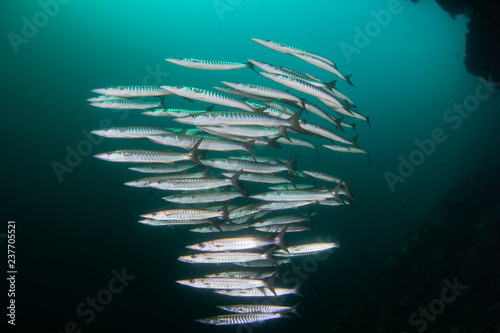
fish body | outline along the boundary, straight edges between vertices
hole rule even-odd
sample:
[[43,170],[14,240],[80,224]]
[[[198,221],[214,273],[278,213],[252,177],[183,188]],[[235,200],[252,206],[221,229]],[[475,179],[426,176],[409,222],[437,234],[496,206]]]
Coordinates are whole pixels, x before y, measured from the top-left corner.
[[[228,289],[214,290],[215,293],[229,296],[242,297],[266,297],[271,296],[271,297],[275,296],[272,291],[268,288],[253,288],[249,289]],[[300,294],[296,288],[281,288],[275,287],[276,297],[277,296],[282,296],[286,295],[295,294],[300,296]]]
[[315,66],[325,70],[332,73],[340,78],[345,81],[352,86],[354,86],[353,85],[350,79],[351,75],[347,75],[345,76],[338,71],[337,68],[326,62],[322,59],[305,54],[294,53],[293,55]]
[[191,203],[211,203],[215,202],[226,201],[240,197],[244,197],[242,193],[237,191],[215,191],[212,190],[208,191],[190,191],[186,193],[176,194],[165,197],[162,197],[163,200],[176,203],[188,204]]
[[248,313],[246,314],[238,314],[222,315],[206,318],[200,319],[196,319],[195,322],[220,326],[221,325],[242,325],[254,323],[260,323],[268,320],[282,318],[288,318],[286,314],[282,313]]
[[116,96],[127,98],[144,97],[148,97],[163,96],[171,94],[158,86],[148,85],[126,85],[124,86],[113,86],[91,90],[93,92],[98,94]]
[[149,102],[130,99],[120,99],[118,100],[109,100],[98,102],[90,103],[91,106],[102,108],[117,109],[141,109],[139,110],[158,107],[162,106],[162,102]]
[[250,38],[255,42],[270,49],[283,53],[288,54],[302,54],[319,59],[329,64],[334,67],[337,67],[332,61],[320,55],[298,48],[281,43],[269,40],[265,40],[253,38]]
[[304,105],[304,100],[284,90],[279,89],[260,85],[244,83],[236,82],[222,81],[223,84],[237,90],[253,95],[255,95],[273,99],[274,100],[288,100],[296,102],[300,105]]
[[189,263],[214,263],[218,264],[225,263],[238,263],[255,261],[260,260],[266,260],[272,263],[277,266],[278,265],[272,256],[273,248],[265,253],[237,252],[214,252],[194,254],[180,257],[177,260]]
[[[286,249],[284,237],[287,227],[284,227],[276,237],[268,238],[270,237],[264,237],[252,236],[246,237],[226,238],[213,240],[187,246],[186,248],[199,251],[218,252],[233,251],[250,249],[254,249],[270,245],[275,245],[286,251]],[[221,290],[225,288],[217,288]]]
[[107,128],[96,130],[91,131],[92,134],[104,137],[113,138],[144,138],[148,135],[153,135],[168,134],[172,132],[162,127],[136,126],[131,126],[129,127],[121,127]]
[[231,70],[245,68],[251,67],[248,63],[230,62],[221,61],[205,60],[190,58],[168,58],[164,60],[180,66],[191,68],[207,70]]
[[211,91],[193,87],[181,86],[161,86],[163,89],[172,93],[190,100],[197,100],[205,102],[212,104],[222,105],[244,110],[251,112],[256,111],[252,107],[243,101],[230,96]]
[[289,246],[289,253],[278,249],[275,253],[276,256],[285,257],[289,257],[306,255],[313,254],[329,250],[335,248],[340,247],[340,243],[318,243],[306,244],[294,246]]

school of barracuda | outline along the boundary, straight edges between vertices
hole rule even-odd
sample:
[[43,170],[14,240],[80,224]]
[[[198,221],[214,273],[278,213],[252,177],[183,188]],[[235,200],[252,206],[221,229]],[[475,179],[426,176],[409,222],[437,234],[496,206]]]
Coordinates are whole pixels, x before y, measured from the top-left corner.
[[[313,205],[339,206],[353,203],[349,181],[318,171],[297,169],[297,155],[284,159],[273,156],[258,156],[254,154],[254,146],[281,148],[280,144],[308,147],[319,153],[317,147],[307,140],[311,136],[326,140],[324,147],[337,152],[367,154],[357,143],[358,134],[349,139],[338,133],[356,130],[354,120],[369,122],[369,118],[359,113],[353,101],[337,89],[335,80],[326,82],[312,75],[281,66],[249,59],[244,63],[180,58],[165,60],[173,64],[194,69],[222,71],[249,69],[268,79],[271,86],[250,83],[221,81],[224,86],[208,90],[195,87],[167,85],[157,86],[144,85],[114,86],[91,90],[100,95],[87,100],[95,107],[115,109],[137,109],[147,116],[160,117],[158,123],[169,123],[167,116],[175,123],[188,125],[192,127],[156,127],[138,126],[107,128],[92,131],[93,134],[109,138],[146,139],[156,144],[176,148],[172,150],[159,149],[155,150],[129,149],[101,153],[94,156],[105,161],[141,163],[128,169],[151,176],[125,182],[127,186],[152,188],[168,191],[162,199],[176,206],[160,211],[143,213],[140,223],[151,226],[196,226],[191,232],[216,234],[207,241],[186,246],[192,253],[178,257],[179,261],[192,264],[232,264],[242,268],[223,269],[218,273],[176,281],[181,285],[210,290],[218,294],[236,297],[272,297],[294,294],[299,295],[298,286],[274,287],[275,277],[280,278],[279,269],[293,258],[315,254],[341,247],[339,242],[325,243],[287,244],[285,234],[291,232],[303,232],[311,229],[312,212],[307,213],[296,209]],[[289,318],[288,313],[296,313],[297,304],[293,306],[244,304],[218,306],[218,308],[233,313],[194,320],[201,323],[216,325],[234,325],[265,321],[278,318]],[[276,42],[251,38],[257,43],[275,51],[294,56],[316,67],[324,70],[352,86],[351,75],[342,75],[333,61],[314,53]],[[191,102],[198,101],[210,104],[207,108],[195,110],[165,108],[167,95],[177,95]],[[249,195],[249,186],[242,188],[241,182],[268,184],[268,191]],[[237,231],[247,232],[244,236],[224,236]],[[223,157],[205,157],[209,154],[225,153],[230,155]],[[317,120],[329,122],[329,128],[315,124]],[[316,181],[328,182],[329,188],[316,186]],[[202,167],[200,172],[188,172],[195,167]],[[320,101],[320,106],[312,103]],[[300,177],[304,182],[296,182]]]

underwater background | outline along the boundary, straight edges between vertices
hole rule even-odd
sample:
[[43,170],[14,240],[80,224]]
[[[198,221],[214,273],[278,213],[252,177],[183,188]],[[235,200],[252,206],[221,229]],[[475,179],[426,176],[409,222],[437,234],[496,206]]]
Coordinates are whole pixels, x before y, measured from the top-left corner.
[[[483,241],[470,233],[498,223],[497,188],[500,94],[487,70],[479,76],[470,74],[465,66],[467,26],[474,12],[452,17],[433,1],[254,1],[250,0],[190,1],[78,1],[74,0],[20,1],[7,0],[0,3],[2,40],[1,48],[3,163],[1,247],[6,249],[7,220],[16,220],[16,325],[7,327],[19,331],[74,332],[134,331],[161,332],[223,331],[258,332],[344,332],[377,331],[376,326],[393,316],[391,332],[417,332],[423,325],[409,325],[409,317],[439,295],[445,279],[462,281],[471,293],[493,275],[470,277],[455,256],[472,256],[471,262],[486,268],[499,261],[484,261],[473,249]],[[298,153],[298,168],[323,171],[351,181],[356,207],[315,207],[317,227],[306,237],[336,240],[342,236],[345,253],[335,251],[325,260],[291,275],[304,282],[300,289],[305,298],[299,308],[302,318],[275,320],[258,326],[219,328],[193,323],[194,319],[218,314],[213,305],[229,303],[227,298],[178,285],[174,281],[196,275],[198,269],[175,260],[186,252],[184,246],[204,238],[181,229],[153,228],[136,223],[140,214],[162,209],[161,191],[126,187],[122,183],[139,177],[124,166],[93,159],[96,153],[126,148],[144,148],[144,144],[102,139],[89,134],[106,120],[114,126],[163,125],[156,119],[148,119],[135,110],[117,111],[93,108],[86,101],[94,88],[124,84],[184,85],[209,88],[225,80],[265,84],[265,80],[248,70],[218,72],[187,69],[165,62],[165,58],[187,57],[228,61],[264,60],[332,80],[332,75],[289,56],[258,46],[250,38],[268,39],[312,51],[335,61],[344,74],[351,74],[355,88],[339,81],[338,89],[354,100],[362,114],[370,117],[371,126],[358,122],[359,144],[371,157],[338,153],[322,148],[318,138],[310,141],[319,146],[319,158],[312,149],[286,147],[281,151],[262,149],[259,154],[277,154],[284,159]],[[477,220],[455,209],[465,207],[484,219],[481,226],[468,229],[469,238],[446,242],[438,261],[454,265],[425,265],[437,252],[424,250],[405,259],[393,259],[415,231],[415,222],[425,222],[439,203],[442,221],[453,215],[437,236],[418,243],[418,248],[434,248],[463,226],[476,226]],[[438,317],[427,321],[427,332],[492,332],[499,316],[472,329],[464,324],[474,314],[443,319],[478,301],[465,292]],[[81,305],[107,287],[110,279],[124,272],[130,277],[102,310],[82,312]],[[410,284],[388,284],[375,297],[388,299],[386,303],[369,302],[370,286],[381,286],[388,276],[399,282],[415,266],[422,274]],[[358,323],[371,317],[357,314],[372,313],[385,305],[384,316],[377,316],[364,326]],[[167,107],[193,107],[184,100],[166,97]],[[406,268],[399,268],[380,270],[389,260],[403,262]],[[489,229],[491,249],[497,248],[498,228]],[[455,206],[442,203],[452,194],[465,196]],[[492,305],[492,313],[499,313],[498,297],[481,302]],[[391,311],[403,297],[408,297],[406,310]],[[301,298],[289,295],[284,302],[292,306]],[[484,293],[498,296],[498,282]],[[416,227],[423,235],[438,231]],[[477,167],[487,164],[487,177]],[[470,187],[459,185],[481,179]],[[418,289],[421,297],[410,297]]]

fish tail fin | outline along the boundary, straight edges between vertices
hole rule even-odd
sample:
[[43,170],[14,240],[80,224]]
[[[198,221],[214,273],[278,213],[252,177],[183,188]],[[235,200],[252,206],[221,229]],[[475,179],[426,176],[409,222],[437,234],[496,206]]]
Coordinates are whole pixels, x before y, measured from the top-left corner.
[[289,179],[291,185],[296,189],[297,189],[296,183],[295,182],[296,176],[294,175],[292,175]]
[[258,74],[259,72],[256,70],[255,65],[250,62],[249,62],[245,64],[247,65],[247,67],[252,70]]
[[251,140],[251,141],[246,142],[243,144],[245,152],[246,151],[256,162],[256,159],[253,152],[253,148],[254,146],[255,140]]
[[227,221],[232,224],[233,223],[231,219],[229,218],[228,213],[228,208],[231,201],[232,200],[228,200],[228,201],[222,208],[220,212],[223,218]]
[[294,170],[294,165],[297,158],[298,154],[297,154],[291,158],[286,164],[286,166],[289,172],[290,172],[294,175],[298,175],[295,169]]
[[281,148],[279,149],[283,148],[277,144],[276,141],[280,138],[278,137],[274,137],[276,138],[269,139],[267,145],[272,146],[270,147]]
[[264,255],[264,260],[266,260],[272,263],[273,265],[278,266],[279,266],[277,262],[276,261],[273,256],[272,256],[275,250],[275,247],[272,247],[272,248],[265,252]]
[[281,231],[274,239],[274,244],[288,253],[289,253],[287,246],[285,245],[286,239],[284,238],[285,236],[285,234],[288,228],[288,226],[285,226]]
[[343,132],[345,132],[345,131],[342,125],[342,121],[344,120],[344,116],[341,117],[336,119],[337,118],[332,117],[334,120],[335,124],[337,128],[338,129]]
[[300,288],[301,287],[303,283],[300,283],[297,285],[292,289],[293,293],[294,294],[300,297],[305,298],[305,296],[301,293]]
[[276,270],[270,277],[265,280],[265,282],[268,288],[272,291],[275,296],[277,296],[276,293],[274,284],[276,276],[277,276],[278,272],[278,270]]
[[337,80],[332,80],[332,81],[325,84],[325,87],[329,89],[335,88]]
[[253,110],[253,112],[261,113],[267,109],[269,107],[265,106],[267,107],[251,107]]
[[203,167],[204,166],[199,160],[197,155],[198,149],[203,139],[202,137],[201,139],[197,141],[193,147],[191,149],[188,154],[190,160],[196,164]]
[[164,102],[165,96],[161,96],[158,103],[158,106],[163,109],[167,109],[166,108],[164,104]]
[[352,146],[356,148],[360,148],[358,144],[357,143],[358,137],[359,139],[359,134],[355,136],[350,140]]
[[351,191],[350,193],[350,188],[352,180],[348,180],[342,188],[342,192],[343,191],[345,196],[346,196],[353,202],[355,201],[353,197]]
[[[209,177],[209,173],[211,169],[211,167],[207,167],[205,168],[201,171],[201,172],[204,178],[205,177]],[[200,153],[199,158],[201,155]]]
[[351,80],[352,74],[347,75],[345,77],[345,81],[349,84],[354,87],[354,86]]
[[333,199],[340,203],[344,203],[344,202],[340,196],[339,193],[340,192],[343,181],[342,179],[332,191]]
[[208,113],[209,112],[213,110],[216,105],[214,104],[211,105],[205,109]]
[[356,123],[354,123],[351,125],[354,131],[356,131],[357,134],[358,132],[356,128]]
[[307,134],[307,132],[300,126],[299,121],[300,117],[302,113],[305,109],[302,109],[300,110],[289,118],[288,120],[290,123],[290,128],[291,128],[296,131],[303,134]]
[[284,126],[280,126],[279,128],[278,126],[279,136],[284,138],[289,141],[292,142],[292,141],[289,137],[287,133],[287,128]]
[[222,229],[221,229],[217,218],[211,218],[210,221],[213,226],[218,230],[222,232]]
[[233,175],[230,179],[230,181],[233,187],[235,188],[241,193],[245,195],[244,191],[241,188],[239,184],[239,178],[243,171],[243,169],[241,169]]
[[301,106],[304,110],[305,108],[306,99],[304,98],[299,98],[301,102]]
[[250,199],[248,195],[249,186],[246,187],[242,189],[242,193],[245,198]]
[[302,317],[297,310],[298,306],[304,301],[302,300],[300,301],[292,307],[290,311],[288,312],[295,314],[297,317],[302,318]]
[[342,236],[335,242],[334,243],[336,247],[342,250],[342,252],[346,253],[345,252],[345,251],[343,247],[342,246],[342,240],[344,235],[340,235]]

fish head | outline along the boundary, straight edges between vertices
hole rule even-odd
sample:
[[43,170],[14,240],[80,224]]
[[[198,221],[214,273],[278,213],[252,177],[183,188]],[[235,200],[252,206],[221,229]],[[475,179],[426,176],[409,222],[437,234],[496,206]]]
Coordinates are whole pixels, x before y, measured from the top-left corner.
[[95,155],[94,156],[94,157],[100,159],[108,161],[119,161],[123,159],[123,154],[119,151],[115,151],[113,152],[100,153]]
[[216,318],[210,317],[212,318],[195,319],[194,322],[196,322],[206,324],[216,325],[218,324],[218,320]]
[[92,134],[104,137],[112,137],[115,131],[111,128],[103,128],[105,129],[96,130],[92,130],[91,132]]
[[124,185],[134,187],[145,187],[147,183],[147,181],[143,180],[135,180],[133,181],[132,181],[124,183]]
[[197,243],[199,244],[190,245],[186,246],[186,248],[194,250],[203,251],[210,251],[211,249],[211,247],[206,243]]
[[152,212],[154,213],[150,213],[141,215],[139,215],[143,218],[157,220],[161,219],[162,215],[161,212]]
[[174,282],[178,283],[180,283],[179,284],[193,287],[197,285],[198,281],[197,279],[188,279],[184,280],[178,280]]
[[201,261],[201,256],[196,254],[191,254],[193,255],[182,256],[177,259],[180,261],[190,263],[196,263]]

